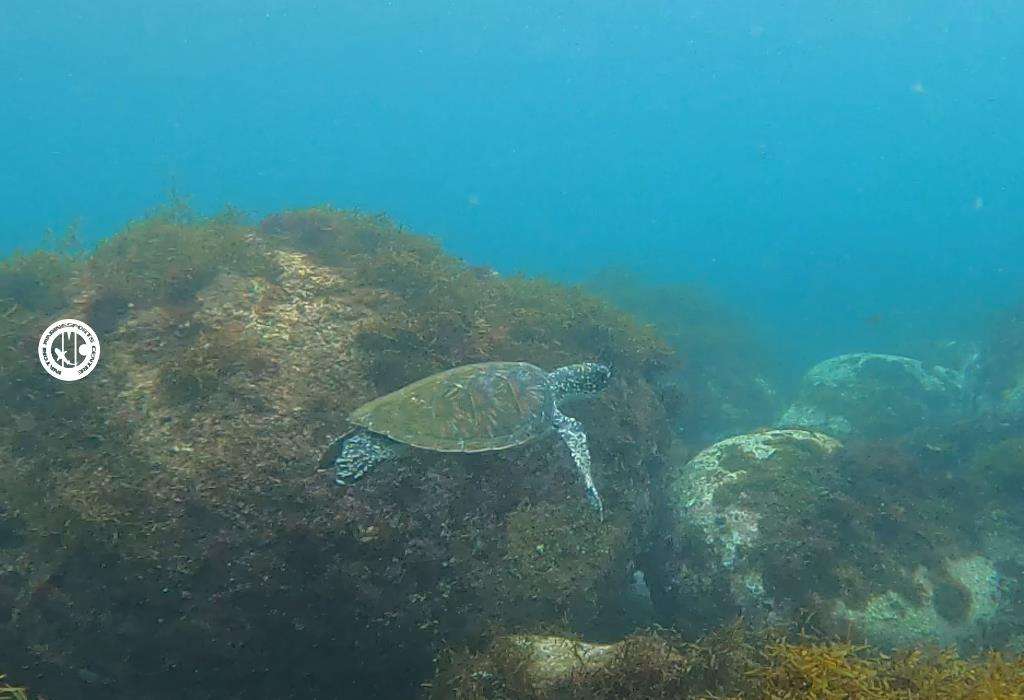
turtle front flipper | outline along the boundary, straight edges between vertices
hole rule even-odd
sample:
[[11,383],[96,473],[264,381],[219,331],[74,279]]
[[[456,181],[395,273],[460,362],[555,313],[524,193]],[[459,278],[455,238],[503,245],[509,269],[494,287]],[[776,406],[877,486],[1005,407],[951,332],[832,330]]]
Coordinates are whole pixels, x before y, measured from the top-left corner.
[[603,506],[601,498],[594,483],[591,471],[591,459],[587,442],[587,437],[580,422],[573,418],[555,410],[554,415],[554,426],[571,452],[578,470],[585,484],[588,502],[596,509],[603,519]]
[[326,449],[321,461],[325,466],[336,468],[335,480],[338,485],[347,486],[362,478],[367,473],[381,463],[399,458],[405,451],[405,446],[386,437],[360,428],[347,433],[336,440]]

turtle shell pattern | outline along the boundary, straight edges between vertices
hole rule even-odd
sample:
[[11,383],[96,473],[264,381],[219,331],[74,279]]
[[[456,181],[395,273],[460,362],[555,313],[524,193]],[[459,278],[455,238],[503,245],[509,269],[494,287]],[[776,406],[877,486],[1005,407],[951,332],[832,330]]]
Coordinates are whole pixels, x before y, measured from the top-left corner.
[[523,444],[542,435],[551,429],[555,409],[554,396],[545,371],[531,364],[516,362],[490,362],[461,366],[427,377],[363,405],[349,416],[352,423],[400,442],[424,449],[446,452],[474,452],[498,450]]

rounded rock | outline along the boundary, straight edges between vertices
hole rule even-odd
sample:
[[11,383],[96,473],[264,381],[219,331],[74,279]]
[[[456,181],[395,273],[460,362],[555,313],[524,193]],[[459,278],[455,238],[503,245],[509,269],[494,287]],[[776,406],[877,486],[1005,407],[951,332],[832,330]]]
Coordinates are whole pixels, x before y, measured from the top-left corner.
[[[664,564],[654,576],[656,606],[664,608],[666,604],[680,612],[680,623],[711,627],[740,614],[753,623],[774,623],[786,618],[784,612],[766,591],[763,574],[755,558],[749,556],[759,546],[763,518],[772,514],[761,505],[749,501],[748,496],[766,480],[775,485],[771,488],[784,489],[791,483],[800,490],[814,490],[830,468],[832,456],[843,447],[838,441],[822,433],[804,430],[772,430],[727,438],[707,448],[685,464],[670,470],[667,491],[671,546]],[[799,506],[800,493],[793,492]]]
[[865,353],[838,356],[820,363],[809,370],[802,379],[797,397],[778,422],[779,427],[796,427],[824,431],[839,437],[884,438],[903,435],[919,428],[947,425],[964,416],[963,373],[939,366],[928,367],[917,360],[901,356]]
[[[812,617],[816,628],[862,639],[886,649],[932,644],[950,646],[973,638],[1002,610],[1003,584],[993,562],[1007,559],[987,543],[973,554],[939,554],[934,541],[914,535],[913,525],[880,520],[877,494],[861,494],[849,450],[829,435],[797,428],[736,436],[710,446],[685,464],[670,468],[666,489],[667,543],[649,577],[656,608],[668,613],[676,625],[699,633],[739,616],[755,627],[791,624]],[[970,537],[961,533],[960,552],[972,549]],[[948,530],[933,536],[940,540],[957,534]],[[884,521],[894,530],[883,534],[879,529]]]

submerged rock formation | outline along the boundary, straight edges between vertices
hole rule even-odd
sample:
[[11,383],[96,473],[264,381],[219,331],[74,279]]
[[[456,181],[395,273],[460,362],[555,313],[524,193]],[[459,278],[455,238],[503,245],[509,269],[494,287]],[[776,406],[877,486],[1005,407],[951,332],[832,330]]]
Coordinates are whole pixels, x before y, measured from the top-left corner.
[[891,590],[871,595],[864,601],[856,601],[856,607],[851,607],[842,599],[836,600],[831,609],[833,629],[855,629],[872,643],[885,649],[912,648],[926,644],[949,647],[982,631],[999,613],[1005,596],[995,562],[985,556],[975,555],[941,562],[940,569],[917,566],[913,572],[914,589],[910,593]]
[[[271,216],[258,229],[231,215],[203,221],[170,213],[138,222],[83,257],[41,253],[0,263],[0,367],[5,400],[0,423],[0,667],[24,669],[41,692],[60,698],[156,698],[290,697],[296,687],[309,696],[407,696],[430,674],[439,640],[469,639],[490,626],[562,625],[584,632],[624,630],[634,623],[616,602],[631,593],[633,565],[646,541],[651,510],[646,464],[668,444],[671,409],[652,386],[672,355],[653,333],[584,293],[537,281],[481,276],[422,237],[408,235],[380,218],[316,209]],[[498,453],[455,455],[421,452],[342,491],[318,464],[321,449],[346,428],[345,415],[366,400],[449,366],[495,359],[524,360],[549,368],[586,359],[614,364],[614,383],[600,398],[571,409],[588,427],[595,477],[607,507],[603,523],[588,509],[569,455],[556,437]],[[66,385],[43,375],[34,356],[38,334],[51,320],[71,315],[94,326],[103,345],[101,365],[86,380]]]
[[938,480],[915,459],[899,457],[891,446],[850,449],[823,433],[801,430],[775,430],[733,437],[711,446],[686,463],[670,469],[666,479],[666,535],[649,576],[657,609],[683,629],[709,629],[739,615],[757,628],[812,619],[816,628],[865,640],[883,648],[904,648],[927,644],[951,646],[978,638],[999,615],[1021,619],[1008,591],[1020,586],[1020,566],[1007,563],[1016,556],[996,544],[1012,532],[1009,523],[993,521],[986,509],[990,502],[971,482],[951,475]]
[[797,427],[823,431],[841,438],[851,436],[870,439],[889,438],[924,428],[933,429],[946,426],[963,417],[966,405],[962,374],[943,367],[927,367],[917,360],[891,355],[860,353],[839,356],[820,363],[809,370],[802,380],[797,397],[778,422],[779,427]]
[[813,508],[813,500],[837,480],[833,458],[842,445],[824,434],[802,430],[776,430],[727,438],[704,450],[689,461],[669,468],[664,493],[667,531],[664,538],[660,566],[653,573],[656,605],[673,616],[673,621],[688,628],[707,629],[740,615],[755,624],[776,624],[788,620],[794,602],[782,594],[776,599],[766,587],[764,566],[757,554],[764,542],[764,530],[779,527],[781,514],[792,514],[794,509]]
[[[700,375],[683,384],[683,396],[665,382],[680,356],[653,332],[583,291],[477,271],[444,254],[435,244],[374,217],[315,209],[271,216],[257,228],[231,214],[202,221],[173,211],[134,224],[86,256],[41,252],[0,262],[0,660],[48,697],[129,699],[320,696],[407,697],[429,679],[442,645],[474,645],[493,630],[545,630],[545,635],[509,635],[504,665],[465,660],[459,682],[486,684],[508,673],[551,695],[591,688],[617,698],[655,686],[668,693],[741,691],[752,677],[747,642],[727,635],[719,647],[645,639],[612,644],[569,643],[551,630],[608,641],[652,620],[675,625],[692,639],[740,614],[758,628],[808,619],[831,631],[894,646],[1024,637],[1022,465],[1020,438],[1003,434],[904,446],[884,438],[957,419],[958,377],[904,358],[847,355],[813,369],[789,418],[838,431],[791,428],[739,435],[679,458],[703,437],[672,441],[684,413],[711,435],[731,424],[753,425],[775,400],[768,388],[734,410],[731,396],[747,396],[744,380],[713,385]],[[601,396],[571,408],[586,428],[606,515],[602,523],[587,506],[569,455],[555,436],[502,452],[467,455],[418,452],[341,491],[317,459],[356,405],[444,368],[483,360],[526,360],[547,368],[589,359],[614,365],[613,383]],[[102,361],[88,379],[66,385],[48,378],[35,361],[38,335],[52,320],[69,316],[91,323],[103,344]],[[815,653],[822,669],[843,667],[849,648],[777,646],[771,652],[803,688],[798,660]],[[737,684],[705,682],[727,666]],[[715,414],[699,419],[695,405],[708,396]],[[789,679],[766,687],[786,693]]]

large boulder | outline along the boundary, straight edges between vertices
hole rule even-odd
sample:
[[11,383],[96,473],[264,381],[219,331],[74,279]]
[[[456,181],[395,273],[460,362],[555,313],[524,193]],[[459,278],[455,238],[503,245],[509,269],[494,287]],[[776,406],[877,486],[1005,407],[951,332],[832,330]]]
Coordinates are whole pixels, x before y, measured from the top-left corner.
[[778,422],[778,427],[803,428],[823,431],[840,438],[851,437],[874,439],[905,435],[922,428],[933,429],[947,425],[963,417],[965,406],[963,373],[937,366],[928,367],[916,359],[892,355],[860,353],[839,356],[820,363],[811,368],[802,379],[796,398]]
[[972,497],[972,487],[951,474],[938,478],[914,460],[895,457],[888,444],[854,452],[824,433],[789,428],[736,436],[705,449],[688,462],[669,468],[665,491],[666,534],[647,574],[656,606],[664,617],[697,633],[740,615],[754,627],[787,624],[813,618],[815,627],[863,639],[886,648],[933,644],[949,645],[968,642],[982,633],[997,615],[1008,611],[1006,553],[992,547],[991,536],[1007,529],[989,518],[984,501]]
[[[739,613],[754,624],[774,624],[788,619],[787,598],[781,595],[777,601],[766,587],[765,573],[755,554],[764,540],[763,529],[775,527],[774,512],[802,507],[835,478],[833,458],[842,445],[825,434],[802,430],[776,430],[731,437],[703,450],[685,464],[672,465],[666,477],[665,504],[668,530],[662,544],[667,545],[658,566],[649,575],[653,579],[656,604],[674,621],[692,629],[711,628]],[[750,495],[773,494],[775,503],[749,502]]]
[[[0,263],[0,385],[5,397],[0,416],[0,667],[24,669],[36,689],[54,698],[162,698],[408,696],[430,675],[441,640],[470,640],[492,626],[543,625],[589,633],[625,629],[636,622],[622,613],[650,521],[647,461],[665,449],[672,420],[652,382],[672,357],[653,333],[583,293],[536,281],[485,275],[447,256],[430,240],[407,234],[378,218],[317,209],[272,216],[259,229],[230,216],[205,221],[164,215],[134,224],[83,259],[41,254]],[[507,451],[469,456],[418,452],[341,492],[317,462],[324,447],[347,427],[344,416],[363,402],[433,372],[463,363],[494,359],[527,360],[548,368],[583,360],[602,360],[615,366],[614,382],[602,396],[571,408],[589,432],[596,481],[607,506],[604,523],[589,509],[569,455],[555,437]],[[91,376],[72,385],[49,379],[37,366],[34,343],[52,319],[77,317],[97,328],[103,359]]]

